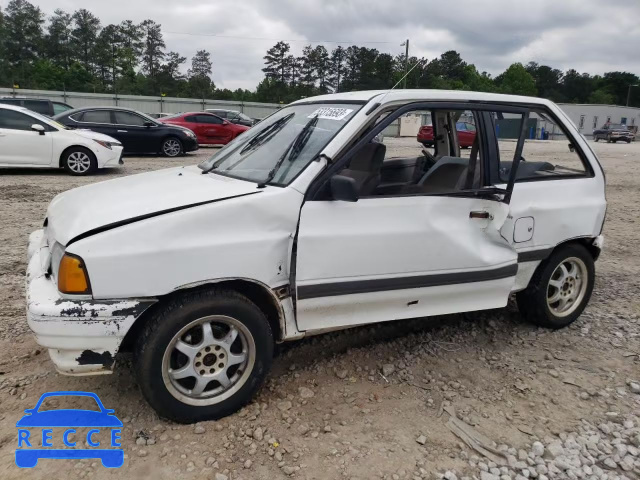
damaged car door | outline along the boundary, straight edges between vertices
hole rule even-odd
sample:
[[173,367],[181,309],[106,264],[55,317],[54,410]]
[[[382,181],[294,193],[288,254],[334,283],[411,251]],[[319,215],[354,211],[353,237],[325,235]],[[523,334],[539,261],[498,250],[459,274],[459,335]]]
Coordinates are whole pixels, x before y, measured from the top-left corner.
[[[460,179],[452,182],[450,188],[445,186],[413,185],[392,194],[387,192],[380,194],[365,181],[360,181],[363,175],[375,177],[384,145],[370,142],[379,132],[406,110],[401,108],[399,113],[391,114],[340,159],[328,173],[327,187],[310,196],[302,207],[298,234],[295,273],[298,329],[307,331],[401,319],[505,307],[514,284],[518,268],[516,251],[499,232],[509,214],[508,193],[487,187],[482,175],[469,175],[469,168],[481,173],[487,169],[489,155],[485,140],[474,147],[469,158],[461,158],[459,142],[453,140],[431,169],[430,178],[448,178],[450,172],[460,171]],[[341,190],[340,184],[358,184],[354,199]],[[455,132],[455,116],[446,112],[441,118],[452,123],[446,128]],[[455,170],[461,162],[467,165],[465,169]]]

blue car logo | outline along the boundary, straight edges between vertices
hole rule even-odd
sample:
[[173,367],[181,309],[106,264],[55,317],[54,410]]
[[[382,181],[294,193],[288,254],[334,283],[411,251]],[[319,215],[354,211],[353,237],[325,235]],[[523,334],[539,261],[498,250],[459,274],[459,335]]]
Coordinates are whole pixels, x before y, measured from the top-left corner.
[[[124,454],[120,443],[122,422],[114,415],[114,410],[105,408],[97,395],[89,392],[67,391],[69,392],[52,392],[43,394],[34,408],[25,410],[26,415],[17,422],[18,432],[18,447],[15,452],[15,462],[18,467],[25,468],[35,467],[39,459],[100,459],[105,468],[120,468],[124,461]],[[95,400],[99,410],[69,409],[40,410],[44,401],[54,397],[89,397]],[[93,448],[76,448],[77,428],[90,428],[86,434],[86,444]],[[104,435],[104,430],[108,430],[110,448],[104,448],[105,440],[100,441],[99,436]],[[64,430],[60,438],[54,438],[54,430]],[[43,428],[39,437],[32,428]]]

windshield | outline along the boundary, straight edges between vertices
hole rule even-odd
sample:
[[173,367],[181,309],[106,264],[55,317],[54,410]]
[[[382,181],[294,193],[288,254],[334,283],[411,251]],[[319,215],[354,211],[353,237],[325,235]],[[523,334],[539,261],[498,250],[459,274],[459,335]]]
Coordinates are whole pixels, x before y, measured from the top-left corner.
[[252,121],[252,119],[248,116],[243,113],[238,112],[238,115],[240,119],[247,121]]
[[618,129],[625,130],[627,129],[626,125],[618,124],[609,124],[609,128],[612,129]]
[[266,183],[271,185],[286,186],[315,158],[344,125],[349,122],[362,106],[358,104],[305,104],[286,107],[278,111],[244,134],[235,139],[208,160],[199,165],[205,171],[251,181],[261,184]]

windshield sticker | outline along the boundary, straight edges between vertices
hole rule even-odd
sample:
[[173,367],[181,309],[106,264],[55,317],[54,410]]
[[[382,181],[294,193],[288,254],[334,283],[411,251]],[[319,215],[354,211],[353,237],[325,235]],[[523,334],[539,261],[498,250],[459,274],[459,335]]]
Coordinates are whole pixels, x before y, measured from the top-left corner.
[[353,112],[353,109],[334,107],[322,107],[313,112],[308,118],[312,118],[317,116],[319,119],[340,120],[344,120],[347,116]]

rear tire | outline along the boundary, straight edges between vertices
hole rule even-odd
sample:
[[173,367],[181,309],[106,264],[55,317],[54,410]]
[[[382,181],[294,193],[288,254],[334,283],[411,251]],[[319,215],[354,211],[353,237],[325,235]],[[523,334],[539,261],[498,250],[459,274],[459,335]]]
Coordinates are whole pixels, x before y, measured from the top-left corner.
[[173,299],[156,311],[146,324],[136,343],[134,362],[139,385],[145,398],[160,416],[181,423],[188,423],[222,418],[235,412],[249,402],[264,380],[271,366],[274,344],[271,328],[263,312],[245,296],[232,291],[214,289],[188,293]]
[[174,158],[180,155],[184,152],[184,148],[182,142],[178,138],[174,137],[167,137],[163,142],[161,147],[161,151],[163,155],[171,158]]
[[599,140],[599,137],[598,136],[594,136],[594,141],[596,144]]
[[588,250],[580,244],[567,244],[556,249],[549,258],[541,263],[531,279],[527,288],[516,294],[516,298],[519,310],[522,316],[530,322],[540,326],[555,329],[566,327],[575,321],[582,313],[589,301],[592,293],[595,279],[595,267],[593,258]]
[[81,176],[91,174],[98,170],[97,160],[94,154],[88,149],[81,147],[73,147],[63,152],[61,159],[62,166],[70,174],[76,176]]

